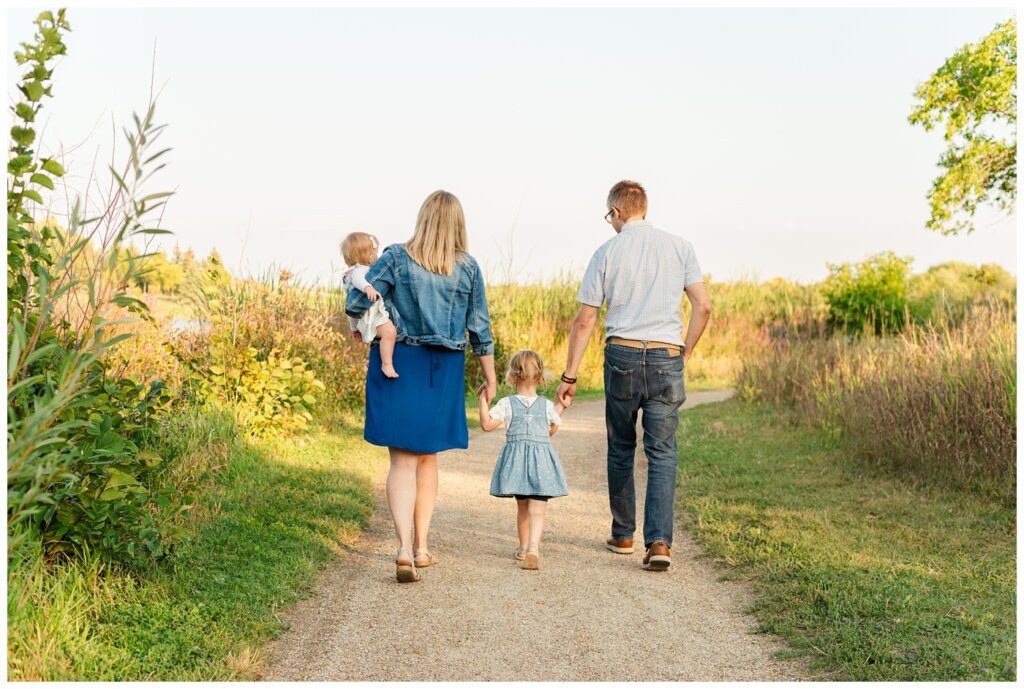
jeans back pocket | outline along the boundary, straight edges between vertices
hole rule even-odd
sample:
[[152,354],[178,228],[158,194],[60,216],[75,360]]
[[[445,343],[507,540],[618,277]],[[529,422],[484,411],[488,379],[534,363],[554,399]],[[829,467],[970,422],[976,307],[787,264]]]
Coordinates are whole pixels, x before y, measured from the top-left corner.
[[685,391],[684,374],[683,370],[676,371],[670,370],[658,370],[658,391],[654,398],[659,401],[664,403],[673,405],[677,404],[681,405],[686,399]]
[[628,401],[633,399],[633,371],[628,369],[622,369],[612,364],[606,360],[605,365],[605,382],[606,394],[610,395],[613,399]]

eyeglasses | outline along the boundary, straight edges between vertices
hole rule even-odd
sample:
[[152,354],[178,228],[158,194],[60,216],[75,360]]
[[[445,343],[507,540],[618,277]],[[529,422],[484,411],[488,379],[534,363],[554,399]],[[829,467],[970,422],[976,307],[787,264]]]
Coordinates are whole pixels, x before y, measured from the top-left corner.
[[603,216],[606,223],[611,223],[614,214],[618,209],[613,207]]

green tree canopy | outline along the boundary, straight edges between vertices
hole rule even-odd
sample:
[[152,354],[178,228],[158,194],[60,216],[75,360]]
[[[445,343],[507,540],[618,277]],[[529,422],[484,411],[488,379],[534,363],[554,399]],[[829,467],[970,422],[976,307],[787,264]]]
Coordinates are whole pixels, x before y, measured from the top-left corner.
[[945,235],[974,232],[974,214],[981,205],[988,205],[1000,211],[1013,213],[1016,192],[1016,21],[1010,18],[977,43],[963,46],[914,92],[918,102],[909,118],[910,123],[923,126],[926,132],[942,124],[948,146],[938,162],[943,172],[934,182],[928,196],[931,206],[931,216],[926,226]]

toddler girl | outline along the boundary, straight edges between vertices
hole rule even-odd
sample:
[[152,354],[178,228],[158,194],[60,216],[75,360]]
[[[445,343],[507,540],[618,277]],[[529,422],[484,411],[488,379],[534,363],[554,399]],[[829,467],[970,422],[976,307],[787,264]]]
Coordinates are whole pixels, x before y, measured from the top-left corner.
[[371,264],[377,260],[378,240],[372,235],[360,231],[348,234],[341,244],[341,251],[346,264],[350,266],[343,276],[343,283],[346,289],[355,288],[361,290],[374,303],[358,320],[348,316],[350,329],[362,342],[370,343],[375,337],[379,338],[379,342],[383,374],[391,379],[399,377],[393,366],[393,357],[397,333],[379,293],[365,278]]
[[510,359],[506,379],[516,389],[518,394],[502,398],[489,411],[484,395],[480,395],[480,426],[485,431],[494,430],[504,423],[506,427],[506,442],[498,458],[491,481],[490,494],[497,497],[514,497],[517,501],[517,524],[519,544],[515,557],[523,569],[539,570],[539,544],[543,528],[546,503],[549,498],[568,495],[564,473],[550,439],[561,423],[560,415],[566,407],[537,396],[536,387],[544,381],[543,361],[535,351],[523,349],[516,352]]

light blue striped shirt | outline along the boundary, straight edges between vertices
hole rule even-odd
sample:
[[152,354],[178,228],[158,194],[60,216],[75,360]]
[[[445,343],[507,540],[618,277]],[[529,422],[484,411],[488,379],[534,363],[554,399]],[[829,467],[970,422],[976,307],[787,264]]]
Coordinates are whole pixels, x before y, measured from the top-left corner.
[[661,342],[680,345],[684,343],[682,330],[681,301],[685,287],[704,281],[692,244],[682,238],[657,229],[646,221],[632,221],[624,225],[620,233],[599,247],[592,258],[584,275],[577,298],[579,302],[597,307],[607,300],[608,306],[605,320],[606,338],[614,336],[633,340]]

